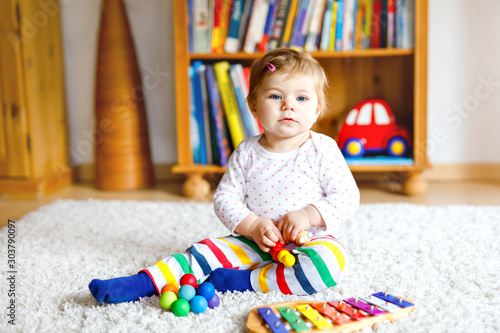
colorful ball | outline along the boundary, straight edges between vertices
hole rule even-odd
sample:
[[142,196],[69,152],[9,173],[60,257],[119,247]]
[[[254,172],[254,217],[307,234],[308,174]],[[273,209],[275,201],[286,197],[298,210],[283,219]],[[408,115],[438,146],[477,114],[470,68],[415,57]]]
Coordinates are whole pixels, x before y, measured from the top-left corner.
[[197,285],[197,281],[196,277],[192,274],[188,273],[183,275],[180,280],[180,286],[187,285],[185,284],[190,285],[195,288]]
[[220,300],[216,293],[211,299],[210,298],[207,302],[208,307],[212,309],[219,306],[220,304]]
[[214,296],[215,292],[215,288],[212,283],[208,282],[204,282],[198,286],[197,290],[197,294],[202,296],[206,299],[208,300],[212,298]]
[[178,297],[187,301],[189,301],[196,295],[196,291],[195,288],[190,285],[187,284],[180,287],[178,294]]
[[186,316],[187,316],[190,311],[190,305],[188,301],[184,299],[179,298],[171,304],[171,309],[175,316],[179,317]]
[[160,305],[165,309],[170,310],[173,303],[178,299],[176,294],[174,292],[170,291],[165,291],[167,292],[162,293],[160,297]]
[[207,309],[208,303],[206,298],[200,295],[197,295],[191,299],[189,303],[190,305],[191,311],[194,313],[201,313],[205,311]]
[[166,284],[162,289],[160,295],[168,291],[174,292],[177,296],[179,288],[172,284]]

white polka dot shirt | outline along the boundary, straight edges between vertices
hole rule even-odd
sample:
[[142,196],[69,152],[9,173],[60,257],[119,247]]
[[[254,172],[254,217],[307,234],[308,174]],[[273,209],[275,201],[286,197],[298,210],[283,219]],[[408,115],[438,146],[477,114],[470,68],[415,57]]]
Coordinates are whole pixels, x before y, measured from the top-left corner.
[[309,229],[314,233],[322,232],[336,236],[340,224],[354,214],[359,205],[359,191],[352,175],[335,141],[328,136],[311,131],[311,138],[300,147],[292,151],[284,153],[275,153],[265,150],[259,143],[260,135],[249,138],[241,142],[231,155],[226,171],[218,186],[214,196],[214,210],[219,219],[234,235],[238,235],[234,230],[241,221],[251,212],[258,216],[270,219],[277,222],[288,212],[301,209],[311,204],[317,207],[327,227]]

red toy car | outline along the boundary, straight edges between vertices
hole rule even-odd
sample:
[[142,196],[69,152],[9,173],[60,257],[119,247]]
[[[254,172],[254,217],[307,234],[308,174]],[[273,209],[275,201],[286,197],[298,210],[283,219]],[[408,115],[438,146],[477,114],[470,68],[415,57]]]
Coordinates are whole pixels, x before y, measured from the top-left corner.
[[339,133],[337,141],[340,149],[346,157],[362,157],[366,152],[375,153],[382,153],[387,152],[390,156],[397,157],[402,157],[408,155],[411,145],[411,140],[407,130],[397,125],[391,109],[388,103],[382,99],[367,99],[357,104],[347,115]]

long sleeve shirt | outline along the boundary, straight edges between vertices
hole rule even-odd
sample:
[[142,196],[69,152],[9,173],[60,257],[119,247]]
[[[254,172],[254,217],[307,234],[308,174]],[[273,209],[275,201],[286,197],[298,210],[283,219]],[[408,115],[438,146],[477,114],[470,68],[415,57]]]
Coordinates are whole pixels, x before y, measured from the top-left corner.
[[214,196],[214,210],[221,222],[236,236],[235,228],[251,212],[260,217],[267,218],[277,222],[288,212],[301,209],[309,205],[314,205],[325,222],[325,227],[308,229],[313,233],[322,232],[336,236],[340,224],[354,214],[359,205],[359,190],[342,154],[335,141],[328,136],[311,131],[311,138],[300,147],[292,151],[283,153],[275,153],[265,150],[259,143],[260,135],[249,138],[241,142],[231,156],[225,173],[219,184]]

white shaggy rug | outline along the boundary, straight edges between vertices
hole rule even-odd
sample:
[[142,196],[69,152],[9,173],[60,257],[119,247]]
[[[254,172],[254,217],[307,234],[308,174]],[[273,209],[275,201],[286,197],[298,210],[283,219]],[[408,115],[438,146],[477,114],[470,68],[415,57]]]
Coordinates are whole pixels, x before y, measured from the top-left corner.
[[[8,228],[0,229],[2,271],[0,332],[235,332],[244,331],[248,311],[257,306],[298,299],[335,300],[385,291],[414,300],[416,307],[413,313],[392,323],[382,323],[363,332],[492,332],[500,330],[500,206],[421,206],[405,204],[380,204],[362,205],[354,217],[343,225],[340,238],[351,254],[348,270],[342,284],[324,292],[308,297],[287,296],[275,293],[229,293],[221,295],[222,306],[198,315],[190,313],[188,317],[179,318],[161,308],[157,296],[137,302],[114,305],[98,305],[86,287],[93,278],[109,278],[133,274],[168,254],[183,251],[194,242],[209,236],[220,236],[228,233],[214,215],[210,204],[89,200],[85,201],[59,200],[25,216],[15,224],[15,267],[17,271],[13,287],[10,283],[7,264]],[[15,301],[15,326],[9,324],[8,309],[11,300]],[[15,290],[15,299],[8,292],[12,286]]]

